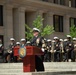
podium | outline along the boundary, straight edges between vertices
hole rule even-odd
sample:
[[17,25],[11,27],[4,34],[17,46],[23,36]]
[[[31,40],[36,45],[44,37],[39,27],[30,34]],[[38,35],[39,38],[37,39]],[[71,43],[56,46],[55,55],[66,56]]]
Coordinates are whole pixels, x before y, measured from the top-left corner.
[[[33,46],[26,46],[26,55],[23,59],[23,72],[35,72],[35,55],[43,55],[43,53],[40,48]],[[15,56],[19,56],[18,52],[19,48],[20,47],[15,47],[14,50],[14,54]]]

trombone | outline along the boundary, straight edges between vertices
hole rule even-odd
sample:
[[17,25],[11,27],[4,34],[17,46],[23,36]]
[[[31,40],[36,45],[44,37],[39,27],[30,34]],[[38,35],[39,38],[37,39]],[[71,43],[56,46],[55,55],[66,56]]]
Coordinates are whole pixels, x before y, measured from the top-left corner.
[[62,62],[63,60],[63,56],[64,50],[63,41],[64,40],[60,41],[60,56]]

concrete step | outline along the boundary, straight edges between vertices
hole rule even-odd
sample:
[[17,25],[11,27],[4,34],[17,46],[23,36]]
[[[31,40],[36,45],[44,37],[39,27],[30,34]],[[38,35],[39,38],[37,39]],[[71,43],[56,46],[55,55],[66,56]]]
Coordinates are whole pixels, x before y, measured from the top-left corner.
[[46,72],[51,71],[76,71],[76,62],[46,62],[44,63],[45,69],[45,71],[48,71]]
[[0,73],[23,73],[23,69],[0,69]]
[[[60,72],[72,71],[76,71],[76,62],[44,62],[45,70],[45,72],[59,72],[62,71]],[[0,63],[0,74],[5,73],[3,74],[7,74],[10,73],[8,74],[12,73],[10,74],[16,73],[14,75],[17,73],[19,74],[23,73],[23,63]]]
[[[46,70],[49,69],[76,69],[76,62],[44,62],[44,65]],[[23,67],[23,63],[0,63],[0,69],[22,69]]]
[[33,75],[30,73],[0,73],[0,75]]
[[0,63],[0,69],[22,69],[23,67],[22,68],[23,64],[24,63]]
[[0,75],[76,75],[76,71],[74,72],[70,72],[72,71],[68,72],[67,71],[65,72],[35,72],[23,73],[0,73]]
[[[64,69],[67,68],[65,69],[72,68],[76,68],[76,62],[44,62],[45,69],[57,69],[55,68],[60,69]],[[14,68],[17,69],[21,69],[23,65],[23,63],[0,63],[0,69],[7,69],[5,68],[9,69],[13,68],[12,69]]]

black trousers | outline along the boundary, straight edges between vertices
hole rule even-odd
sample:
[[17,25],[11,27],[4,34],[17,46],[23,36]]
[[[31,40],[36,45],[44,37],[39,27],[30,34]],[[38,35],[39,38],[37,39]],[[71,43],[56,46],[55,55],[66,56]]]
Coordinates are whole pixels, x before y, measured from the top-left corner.
[[[13,55],[15,54],[12,53],[6,53],[5,52],[4,57],[5,62],[17,62],[17,57]],[[7,56],[10,55],[10,59],[8,60],[7,61]]]
[[60,52],[55,52],[54,55],[54,61],[56,62],[60,62]]
[[72,59],[70,60],[75,61],[75,55],[74,50],[71,50],[67,52],[67,55],[68,59]]
[[46,49],[44,53],[44,62],[47,62],[48,57],[48,53]]
[[35,59],[35,63],[37,72],[38,71],[44,71],[44,67],[42,58],[40,57],[42,56],[37,56],[36,54]]

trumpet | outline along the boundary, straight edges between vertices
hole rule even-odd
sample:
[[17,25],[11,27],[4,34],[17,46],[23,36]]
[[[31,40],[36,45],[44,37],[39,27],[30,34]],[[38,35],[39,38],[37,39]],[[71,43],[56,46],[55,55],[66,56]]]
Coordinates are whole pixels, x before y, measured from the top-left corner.
[[60,45],[61,53],[64,53],[63,42],[63,40]]

